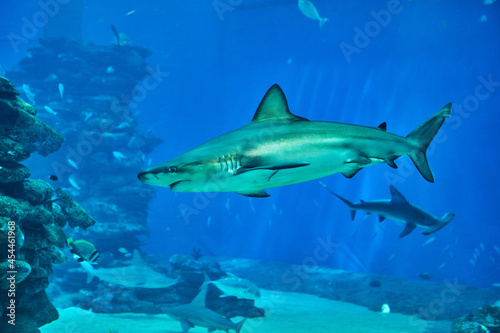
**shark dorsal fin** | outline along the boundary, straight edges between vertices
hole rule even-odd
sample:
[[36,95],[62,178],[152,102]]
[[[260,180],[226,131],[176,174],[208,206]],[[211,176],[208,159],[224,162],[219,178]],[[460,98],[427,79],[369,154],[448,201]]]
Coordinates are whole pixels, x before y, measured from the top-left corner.
[[196,297],[192,300],[190,304],[195,306],[202,307],[206,307],[206,297],[208,284],[206,283],[205,283],[201,285],[200,292],[199,292]]
[[390,187],[390,189],[392,197],[391,203],[408,204],[409,204],[403,195],[391,184]]
[[133,253],[132,262],[131,261],[131,266],[136,266],[140,267],[141,266],[145,266],[145,263],[140,254],[138,250],[136,248]]
[[257,122],[269,120],[279,120],[302,121],[307,121],[307,119],[293,115],[289,110],[287,101],[285,96],[281,88],[275,83],[266,93],[258,107],[252,120],[252,122]]
[[377,128],[378,128],[384,131],[387,131],[387,127],[386,122],[384,122],[380,124]]

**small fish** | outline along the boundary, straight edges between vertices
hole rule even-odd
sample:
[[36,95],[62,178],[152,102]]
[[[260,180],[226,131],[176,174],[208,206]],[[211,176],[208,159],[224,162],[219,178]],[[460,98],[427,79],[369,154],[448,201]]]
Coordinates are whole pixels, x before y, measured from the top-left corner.
[[482,15],[480,18],[480,22],[486,22],[487,20],[487,19],[486,15]]
[[238,277],[234,275],[230,274],[230,276],[225,278],[220,279],[215,281],[210,281],[207,283],[212,283],[219,289],[224,293],[219,297],[224,297],[233,296],[240,299],[250,299],[254,300],[261,296],[260,289],[252,282],[248,280]]
[[231,214],[230,200],[228,197],[225,204],[225,207],[228,213]]
[[493,3],[497,0],[484,0],[483,3],[483,4],[488,5],[494,4]]
[[62,83],[59,83],[58,86],[59,91],[61,99],[63,99],[64,89],[64,87]]
[[381,308],[381,312],[380,313],[385,317],[387,317],[390,313],[390,308],[388,304],[386,303],[384,303]]
[[484,252],[485,252],[485,247],[484,243],[481,242],[480,245],[481,250]]
[[50,113],[55,116],[56,114],[57,116],[57,112],[55,112],[52,108],[48,106],[44,106],[45,112],[46,110],[49,114]]
[[125,16],[128,16],[135,13],[136,12],[135,8],[134,10],[132,10],[126,13]]
[[107,74],[111,74],[115,72],[115,70],[113,66],[108,66],[106,70],[106,71]]
[[321,207],[318,201],[317,202],[317,198],[316,200],[315,198],[313,202],[314,204],[317,208],[321,208]]
[[495,287],[500,288],[500,283],[493,283],[492,286]]
[[73,248],[69,251],[72,253],[78,258],[76,261],[81,262],[85,261],[91,264],[97,264],[99,259],[99,253],[96,248],[93,244],[84,240],[79,240],[75,241],[70,237],[67,244]]
[[445,267],[446,266],[446,262],[444,262],[437,268],[440,269],[441,269]]
[[441,251],[441,255],[442,254],[446,252],[450,249],[450,245],[448,245]]
[[432,237],[429,239],[422,245],[423,247],[431,243],[435,240],[435,237]]
[[493,256],[489,256],[489,260],[493,263],[491,264],[495,264],[495,258]]
[[321,28],[324,24],[328,19],[329,18],[321,18],[318,12],[313,3],[307,0],[299,0],[298,2],[298,6],[301,12],[307,17],[314,20],[318,20],[320,25]]
[[120,161],[125,159],[126,158],[124,154],[118,151],[113,151],[113,155],[116,159]]
[[87,113],[84,119],[84,122],[86,122],[92,117],[93,113],[94,112],[91,112]]
[[122,129],[132,126],[127,122],[123,122],[121,123],[115,127],[117,128],[115,129]]
[[211,221],[211,217],[210,215],[207,219],[207,227],[210,227]]
[[67,163],[76,169],[78,169],[78,166],[76,162],[70,158],[68,158],[67,162],[69,162]]
[[52,176],[51,174],[48,178],[53,181],[57,181],[58,179],[58,177],[57,176],[52,174]]
[[351,234],[351,238],[353,238],[358,232],[358,230],[356,229],[354,229]]
[[129,252],[124,248],[123,247],[118,249],[119,252],[125,254]]
[[495,245],[496,246],[493,246],[495,251],[500,255],[500,248],[499,247]]
[[253,212],[257,212],[256,211],[255,207],[253,203],[253,199],[250,197],[249,196],[250,206],[250,207]]
[[32,105],[35,105],[34,95],[31,91],[30,86],[27,84],[22,84],[23,90],[30,101]]
[[476,262],[472,259],[469,260],[469,261],[472,266],[475,266]]
[[69,182],[75,189],[79,190],[82,188],[80,187],[79,187],[76,181],[71,177],[70,176],[68,180]]
[[394,259],[396,255],[395,253],[394,253],[390,255],[387,261],[389,262],[390,261]]
[[127,145],[127,147],[131,147],[135,140],[135,136],[132,136],[128,142]]
[[419,277],[424,280],[431,280],[432,278],[432,274],[431,274],[427,272],[422,272],[418,274]]

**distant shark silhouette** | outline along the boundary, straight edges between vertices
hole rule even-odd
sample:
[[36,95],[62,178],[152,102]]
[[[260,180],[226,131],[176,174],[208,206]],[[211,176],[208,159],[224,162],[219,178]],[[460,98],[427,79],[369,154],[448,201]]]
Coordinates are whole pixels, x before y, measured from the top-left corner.
[[132,261],[130,265],[121,267],[105,268],[95,268],[86,261],[79,262],[88,274],[87,283],[91,282],[94,276],[106,282],[132,288],[166,288],[177,283],[178,281],[155,271],[148,266],[141,257],[138,251],[134,250]]
[[249,197],[265,197],[269,196],[264,189],[304,182],[340,172],[346,177],[351,178],[364,167],[380,163],[386,163],[393,168],[397,168],[394,160],[403,155],[409,155],[423,177],[431,183],[434,179],[426,158],[426,151],[433,138],[443,123],[445,118],[450,116],[451,102],[419,126],[406,137],[387,133],[385,122],[376,128],[322,121],[309,121],[290,112],[284,93],[276,83],[267,91],[250,123],[240,128],[210,140],[187,152],[168,161],[144,170],[137,175],[139,179],[148,184],[169,187],[174,191],[187,192],[224,192],[233,191]]
[[180,321],[183,333],[186,333],[192,327],[197,326],[206,327],[209,332],[216,330],[222,330],[227,332],[232,329],[239,333],[246,319],[246,318],[237,323],[232,322],[231,320],[206,307],[205,301],[208,283],[204,283],[201,288],[201,290],[191,303],[172,307],[162,307],[161,309],[165,314],[169,315],[172,319]]
[[322,183],[319,183],[323,186],[331,193],[335,195],[349,207],[351,214],[351,218],[353,221],[357,210],[362,210],[370,214],[375,214],[379,216],[379,223],[386,219],[405,222],[406,226],[399,238],[404,237],[413,231],[418,226],[427,227],[427,229],[421,233],[424,235],[429,235],[441,229],[453,220],[455,213],[446,213],[442,218],[438,218],[409,203],[399,191],[391,184],[390,188],[392,200],[363,201],[362,199],[360,203],[352,203],[332,191]]

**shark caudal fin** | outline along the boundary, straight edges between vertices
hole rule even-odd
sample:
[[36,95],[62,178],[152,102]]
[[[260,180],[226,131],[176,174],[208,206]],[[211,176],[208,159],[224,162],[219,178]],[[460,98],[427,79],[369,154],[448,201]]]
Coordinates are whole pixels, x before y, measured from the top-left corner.
[[427,161],[426,152],[427,149],[435,135],[442,125],[446,117],[450,117],[452,103],[448,103],[439,111],[420,125],[407,136],[407,139],[414,143],[417,146],[416,149],[408,154],[423,177],[430,182],[434,182],[434,178]]
[[240,331],[247,318],[242,319],[240,322],[239,321],[236,325],[235,331],[238,333],[240,333]]
[[324,183],[320,182],[318,183],[327,189],[330,193],[334,195],[344,202],[349,208],[350,209],[351,219],[354,220],[356,213],[356,211],[357,210],[353,209],[353,204],[349,201],[347,200],[335,193],[327,187]]

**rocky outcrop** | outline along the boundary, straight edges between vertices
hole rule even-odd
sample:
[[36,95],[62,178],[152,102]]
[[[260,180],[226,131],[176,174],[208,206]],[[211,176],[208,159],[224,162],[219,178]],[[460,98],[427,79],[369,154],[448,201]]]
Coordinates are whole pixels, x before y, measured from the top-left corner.
[[[148,205],[155,194],[155,188],[137,181],[137,173],[147,164],[148,154],[162,141],[150,132],[144,133],[139,130],[137,118],[140,102],[146,98],[149,92],[162,82],[167,74],[147,64],[146,59],[152,52],[144,48],[132,45],[98,45],[90,42],[63,38],[41,38],[41,46],[30,49],[28,55],[19,62],[18,66],[6,74],[15,82],[20,92],[33,100],[36,110],[27,106],[30,111],[49,124],[67,140],[60,151],[52,155],[47,167],[57,179],[57,183],[100,223],[83,234],[79,228],[67,236],[85,239],[94,243],[101,253],[108,251],[118,255],[117,249],[123,247],[131,252],[140,245],[140,237],[150,235],[147,225]],[[17,178],[27,176],[20,169]],[[73,221],[68,221],[73,228]],[[64,210],[69,208],[61,205]]]
[[[39,332],[37,328],[58,318],[58,313],[48,298],[45,291],[49,283],[48,279],[52,272],[52,265],[64,263],[65,257],[60,249],[66,246],[66,236],[62,229],[66,224],[66,220],[75,220],[75,215],[67,209],[59,206],[76,205],[71,197],[54,198],[55,193],[51,185],[41,180],[29,180],[30,170],[20,163],[28,158],[34,151],[44,156],[57,151],[63,142],[63,137],[37,118],[34,109],[18,97],[18,93],[10,82],[4,78],[0,78],[0,312],[3,319],[0,323],[0,332]],[[96,222],[85,213],[79,212],[80,223],[88,226]]]

